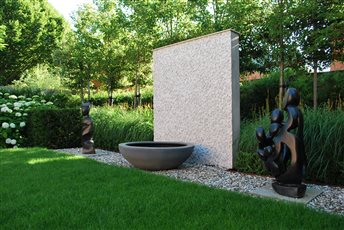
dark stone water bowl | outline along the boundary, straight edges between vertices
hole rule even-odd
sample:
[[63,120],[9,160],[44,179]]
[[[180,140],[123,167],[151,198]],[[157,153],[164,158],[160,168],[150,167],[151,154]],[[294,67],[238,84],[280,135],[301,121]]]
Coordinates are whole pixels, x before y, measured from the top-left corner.
[[125,159],[134,166],[141,169],[153,171],[162,170],[174,169],[181,165],[184,161],[188,159],[192,153],[194,146],[190,144],[177,142],[161,142],[145,141],[143,142],[133,142],[123,143],[119,144],[119,150]]

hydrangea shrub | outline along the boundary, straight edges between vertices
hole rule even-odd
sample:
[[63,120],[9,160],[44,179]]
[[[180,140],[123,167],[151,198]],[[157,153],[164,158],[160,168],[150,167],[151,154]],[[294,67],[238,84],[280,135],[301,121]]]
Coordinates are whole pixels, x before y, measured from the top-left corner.
[[49,101],[48,102],[43,98],[37,95],[30,97],[26,97],[23,95],[11,95],[8,93],[4,93],[0,92],[0,148],[16,148],[22,146],[25,142],[27,138],[25,135],[25,130],[27,123],[27,117],[29,111],[35,108],[53,108],[55,107],[53,103]]

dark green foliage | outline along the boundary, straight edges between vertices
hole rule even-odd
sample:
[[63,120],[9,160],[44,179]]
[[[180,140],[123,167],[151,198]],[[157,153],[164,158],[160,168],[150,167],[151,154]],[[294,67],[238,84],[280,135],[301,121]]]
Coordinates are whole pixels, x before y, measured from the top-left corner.
[[[318,74],[318,105],[325,104],[329,105],[334,108],[337,107],[340,100],[343,100],[344,96],[344,71],[335,71],[337,72],[321,73]],[[313,78],[312,74],[308,74],[310,75],[305,75],[300,77],[296,77],[290,81],[290,86],[300,90],[301,94],[302,102],[304,105],[313,106]]]
[[77,147],[81,146],[81,132],[82,128],[81,119],[81,114],[80,109],[76,108],[77,109],[36,109],[29,112],[28,122],[27,129],[27,135],[28,141],[27,146],[37,146],[51,148],[66,148]]
[[118,144],[123,142],[136,141],[149,141],[153,140],[153,112],[150,108],[144,109],[129,110],[127,111],[116,108],[107,107],[103,108],[91,108],[91,116],[94,122],[95,129],[94,134],[94,138],[95,146],[98,148],[113,150],[118,150]]
[[[277,103],[279,78],[278,72],[273,72],[262,79],[244,82],[240,89],[241,118],[253,118],[257,114],[277,107]],[[344,96],[344,71],[336,71],[338,72],[323,73],[319,73],[318,78],[318,105],[329,103],[332,108],[337,107],[339,102]],[[289,70],[285,72],[287,86],[296,88],[300,92],[302,105],[313,106],[313,79],[311,74],[306,74],[302,72],[296,72]],[[269,102],[267,107],[267,101]]]
[[134,169],[123,168],[104,164],[77,156],[73,156],[37,148],[33,149],[0,150],[0,221],[2,229],[340,229],[344,224],[344,217],[316,211],[299,204],[282,202],[261,198],[252,197],[246,195],[175,180]]
[[[304,116],[304,137],[307,159],[308,157],[308,163],[306,179],[312,181],[323,182],[344,185],[344,112],[340,110],[330,111],[325,108],[321,108],[315,111],[310,109],[305,109]],[[236,167],[239,171],[257,173],[261,173],[262,169],[259,164],[260,160],[256,153],[255,154],[258,144],[255,135],[255,130],[258,126],[262,126],[267,130],[270,121],[268,115],[253,121],[246,121],[241,125],[240,148],[240,152],[238,156],[238,163]],[[251,165],[245,165],[245,163],[249,163]]]
[[241,118],[252,118],[256,113],[260,112],[258,109],[265,108],[267,104],[266,102],[268,99],[268,105],[275,106],[276,104],[275,98],[278,96],[278,88],[279,80],[277,75],[273,76],[265,77],[261,79],[252,81],[245,82],[240,88],[240,108]]

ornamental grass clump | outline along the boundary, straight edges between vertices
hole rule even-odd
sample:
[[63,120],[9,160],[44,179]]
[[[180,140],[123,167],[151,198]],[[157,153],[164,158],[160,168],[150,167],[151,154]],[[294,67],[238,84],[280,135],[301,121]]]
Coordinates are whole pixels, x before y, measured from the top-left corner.
[[25,143],[26,139],[25,135],[25,131],[27,120],[28,113],[31,109],[39,107],[54,107],[53,103],[44,101],[40,96],[36,95],[30,98],[22,95],[17,95],[6,93],[0,92],[0,148],[15,148],[21,146]]
[[93,120],[95,129],[94,130],[94,134],[93,136],[96,147],[99,148],[111,150],[118,150],[118,144],[123,142],[136,141],[149,141],[153,140],[153,110],[150,108],[139,108],[135,110],[126,109],[122,108],[104,107],[96,107],[91,109],[91,116]]

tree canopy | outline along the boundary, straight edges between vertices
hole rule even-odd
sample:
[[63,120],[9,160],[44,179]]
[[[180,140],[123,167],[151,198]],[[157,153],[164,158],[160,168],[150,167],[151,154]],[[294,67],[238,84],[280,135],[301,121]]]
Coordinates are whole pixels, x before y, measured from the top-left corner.
[[21,75],[24,71],[33,67],[40,63],[48,63],[51,61],[52,53],[58,46],[63,34],[64,26],[64,20],[46,0],[2,0],[0,4],[0,25],[2,25],[0,32],[0,84],[9,84],[14,80],[19,79]]
[[151,81],[152,50],[155,48],[224,29],[232,29],[240,33],[240,73],[272,71],[280,68],[280,99],[283,94],[285,68],[304,68],[306,64],[316,69],[326,67],[334,58],[343,62],[343,24],[344,4],[339,0],[216,0],[142,0],[138,1],[124,0],[96,0],[80,7],[74,14],[74,24],[70,30],[64,21],[45,0],[3,0],[0,4],[0,84],[7,84],[16,79],[24,72],[40,63],[50,63],[53,59],[55,65],[69,81],[71,87],[82,90],[90,85],[91,79],[103,82],[111,96],[113,90],[125,83],[135,87],[135,95],[140,96],[140,85]]

